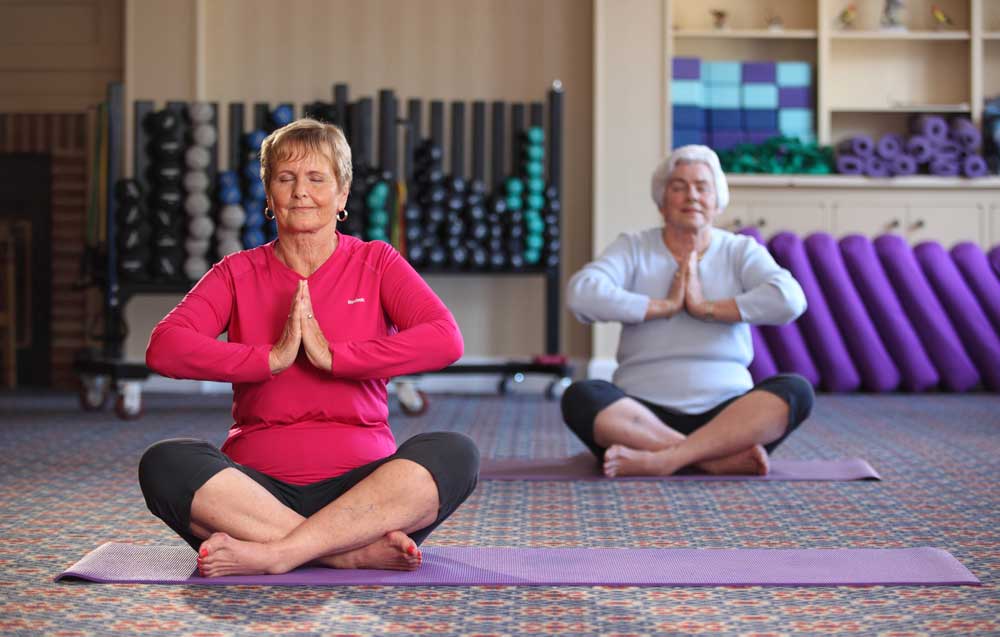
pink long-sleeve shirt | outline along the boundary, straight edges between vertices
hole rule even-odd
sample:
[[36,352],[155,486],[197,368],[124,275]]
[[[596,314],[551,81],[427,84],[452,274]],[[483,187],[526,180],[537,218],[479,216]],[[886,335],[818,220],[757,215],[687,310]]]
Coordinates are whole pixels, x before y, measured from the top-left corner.
[[[210,270],[152,332],[146,355],[147,367],[167,377],[232,382],[234,391],[233,424],[221,450],[235,461],[292,484],[303,485],[326,479],[396,452],[396,443],[387,422],[388,410],[386,384],[390,377],[442,368],[462,355],[463,338],[451,313],[412,267],[389,245],[381,241],[366,242],[338,233],[339,243],[331,257],[307,279],[315,317],[331,346],[332,372],[313,367],[302,349],[293,365],[277,375],[270,374],[269,353],[285,326],[300,276],[276,258],[273,243],[227,256]],[[228,342],[216,338],[228,330]]]

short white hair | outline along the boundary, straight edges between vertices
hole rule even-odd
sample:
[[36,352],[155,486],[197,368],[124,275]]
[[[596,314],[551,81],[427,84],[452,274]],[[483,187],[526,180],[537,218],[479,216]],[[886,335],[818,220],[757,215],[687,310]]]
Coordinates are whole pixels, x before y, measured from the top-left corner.
[[709,147],[702,145],[685,145],[677,148],[658,165],[652,176],[651,185],[651,193],[658,210],[663,208],[664,193],[668,182],[678,164],[689,163],[703,163],[707,165],[713,174],[718,209],[722,212],[729,204],[729,193],[728,184],[717,154]]

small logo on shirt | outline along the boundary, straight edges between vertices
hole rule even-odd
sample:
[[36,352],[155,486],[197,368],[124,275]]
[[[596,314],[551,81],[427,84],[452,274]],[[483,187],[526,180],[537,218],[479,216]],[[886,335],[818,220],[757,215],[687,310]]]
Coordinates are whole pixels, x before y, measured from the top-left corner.
[[357,298],[346,301],[348,305],[352,305],[356,303],[361,303],[365,302],[365,298],[361,297]]

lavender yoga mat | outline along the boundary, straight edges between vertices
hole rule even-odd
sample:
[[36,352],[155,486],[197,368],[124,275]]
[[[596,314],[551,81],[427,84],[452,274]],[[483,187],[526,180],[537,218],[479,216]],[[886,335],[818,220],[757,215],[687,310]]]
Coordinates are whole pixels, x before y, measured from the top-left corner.
[[992,247],[987,254],[987,260],[996,276],[1000,279],[1000,245]]
[[912,156],[905,154],[900,154],[889,160],[889,168],[892,175],[897,176],[908,176],[915,175],[918,169],[917,160]]
[[950,254],[955,264],[961,272],[966,282],[975,295],[982,309],[989,318],[996,333],[1000,335],[1000,279],[992,272],[986,256],[977,244],[970,242],[961,242],[952,247]]
[[593,481],[597,480],[616,481],[836,481],[881,480],[880,474],[869,464],[861,458],[851,458],[832,460],[799,460],[773,459],[767,476],[742,475],[713,475],[693,473],[686,473],[667,476],[639,476],[608,478],[602,475],[597,458],[591,452],[585,452],[569,458],[482,460],[480,468],[480,479],[498,481]]
[[957,118],[951,122],[951,136],[965,152],[974,152],[979,149],[982,142],[982,137],[978,128],[967,118]]
[[863,159],[865,174],[870,177],[881,178],[890,176],[890,166],[887,161],[874,155]]
[[861,298],[864,302],[884,344],[895,362],[902,378],[901,387],[908,391],[918,392],[930,389],[937,385],[940,378],[909,319],[904,311],[869,239],[861,235],[848,235],[840,240],[839,245],[847,269]]
[[890,133],[882,136],[876,144],[876,153],[882,158],[887,161],[891,160],[903,152],[903,139],[898,135]]
[[911,156],[919,163],[925,163],[931,160],[933,155],[933,144],[929,139],[921,135],[913,135],[906,141],[905,148],[906,152]]
[[949,130],[948,125],[943,117],[931,115],[920,115],[912,118],[910,124],[910,128],[912,133],[923,136],[932,140],[946,140]]
[[532,586],[752,586],[982,585],[980,581],[947,551],[930,547],[883,549],[850,548],[836,549],[693,549],[425,547],[422,567],[415,571],[344,570],[310,567],[279,575],[239,576],[204,578],[195,575],[196,554],[187,546],[143,546],[106,542],[55,579],[77,578],[100,583],[130,583],[194,585],[327,586],[383,585],[388,586],[470,586],[481,585]]
[[851,155],[859,157],[867,157],[873,155],[875,148],[875,144],[872,138],[866,135],[857,135],[841,141],[837,146],[838,152],[847,155]]
[[836,159],[836,170],[838,174],[853,175],[860,175],[864,174],[865,163],[863,159],[854,155],[844,154],[839,154]]
[[971,154],[965,156],[961,161],[961,171],[964,176],[968,178],[979,178],[987,176],[989,172],[989,168],[985,159],[979,155]]
[[901,381],[900,373],[881,340],[875,326],[850,278],[836,241],[830,234],[816,233],[809,236],[804,243],[816,277],[829,304],[829,308],[841,329],[841,333],[866,389],[877,392],[893,391]]

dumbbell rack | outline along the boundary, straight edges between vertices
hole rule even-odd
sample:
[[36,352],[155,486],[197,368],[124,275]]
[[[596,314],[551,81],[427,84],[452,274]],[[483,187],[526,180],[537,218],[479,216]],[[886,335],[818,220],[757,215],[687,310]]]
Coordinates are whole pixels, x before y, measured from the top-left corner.
[[[146,281],[124,280],[120,277],[117,229],[118,204],[115,197],[108,196],[105,280],[101,281],[104,304],[104,342],[101,354],[81,357],[74,366],[82,381],[81,406],[85,409],[101,409],[110,394],[117,393],[116,410],[121,418],[137,418],[142,412],[141,384],[151,372],[143,364],[124,362],[122,346],[125,335],[123,309],[132,296],[154,294],[185,294],[192,284],[184,277]],[[545,393],[550,398],[558,396],[569,383],[573,368],[559,354],[560,272],[558,259],[553,263],[502,270],[474,271],[425,266],[417,268],[421,274],[436,276],[542,276],[545,280],[545,354],[530,361],[510,361],[493,364],[460,364],[433,373],[438,374],[501,374],[500,391],[505,393],[511,382],[521,382],[528,373],[554,376]],[[410,100],[408,118],[399,118],[397,99],[391,90],[379,91],[379,129],[378,168],[391,180],[412,178],[414,147],[419,136],[420,100]],[[373,142],[373,100],[366,97],[350,103],[346,84],[334,85],[332,114],[325,118],[342,127],[351,145],[356,164],[374,163]],[[108,142],[107,185],[109,194],[119,180],[123,142],[123,90],[120,83],[108,85]],[[561,85],[556,81],[549,93],[549,141],[548,164],[549,182],[559,191],[561,184],[561,147],[563,98]],[[145,193],[149,192],[147,147],[148,137],[143,122],[154,106],[150,101],[135,102],[134,149],[134,175]],[[243,152],[238,141],[243,137],[244,104],[229,104],[229,143],[228,161],[230,168],[238,171]],[[503,102],[494,102],[493,185],[498,187],[504,177],[503,146]],[[484,170],[483,133],[485,103],[473,103],[473,176],[482,178]],[[463,140],[460,114],[465,105],[453,103],[453,123],[458,133],[452,137],[452,162],[455,173],[461,173]],[[427,408],[426,396],[411,387],[401,390],[405,412],[418,414]],[[443,144],[443,103],[431,102],[431,138]],[[518,148],[518,132],[523,129],[524,104],[513,104],[511,110],[514,149]],[[268,129],[269,105],[257,103],[254,107],[254,122],[258,129]],[[531,125],[542,126],[543,104],[530,104]],[[397,177],[399,162],[397,138],[400,127],[405,131],[402,174]],[[183,119],[185,103],[172,101],[166,105]],[[217,175],[217,152],[213,152],[209,175]],[[390,197],[393,207],[397,204],[395,191]],[[217,213],[218,203],[213,203],[212,213]],[[408,394],[417,400],[404,400]]]

